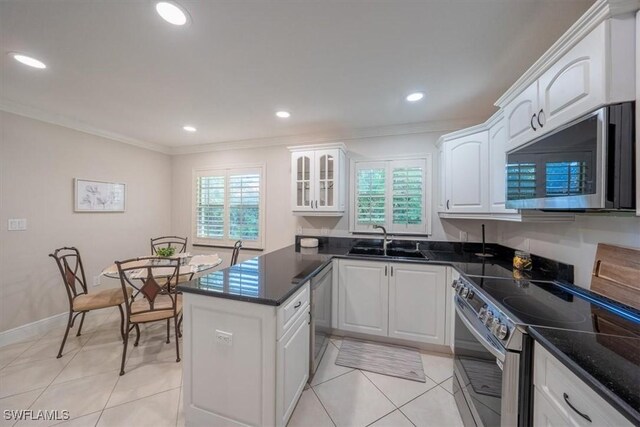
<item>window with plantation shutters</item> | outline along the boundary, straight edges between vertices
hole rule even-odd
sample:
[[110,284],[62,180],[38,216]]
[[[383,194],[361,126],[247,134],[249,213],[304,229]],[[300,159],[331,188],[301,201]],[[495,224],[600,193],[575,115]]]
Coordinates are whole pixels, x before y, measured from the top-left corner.
[[388,232],[399,234],[430,234],[430,192],[426,189],[431,187],[426,180],[430,173],[426,166],[430,164],[430,157],[424,158],[401,160],[367,161],[355,161],[352,166],[352,205],[350,222],[352,231],[357,232],[373,231],[373,225],[381,225],[386,227]]
[[243,247],[263,249],[264,243],[264,232],[262,224],[264,224],[263,167],[252,167],[248,168],[235,168],[199,170],[195,172],[194,240],[196,244],[231,246],[237,240],[243,240]]

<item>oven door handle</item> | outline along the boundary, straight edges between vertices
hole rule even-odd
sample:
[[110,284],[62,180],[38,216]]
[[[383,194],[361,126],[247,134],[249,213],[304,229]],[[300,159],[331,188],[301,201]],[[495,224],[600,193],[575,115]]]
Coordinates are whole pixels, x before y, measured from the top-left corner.
[[485,337],[481,333],[476,330],[471,321],[467,318],[465,314],[459,306],[455,303],[455,308],[456,312],[470,333],[494,356],[501,362],[505,362],[506,355],[504,351],[496,346]]

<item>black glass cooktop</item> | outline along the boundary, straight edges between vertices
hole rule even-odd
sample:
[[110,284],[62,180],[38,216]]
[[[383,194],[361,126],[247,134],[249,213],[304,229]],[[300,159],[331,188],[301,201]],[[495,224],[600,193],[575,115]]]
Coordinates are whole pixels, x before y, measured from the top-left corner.
[[[523,325],[557,328],[598,333],[609,333],[618,335],[640,337],[640,312],[631,308],[572,285],[558,282],[508,277],[486,277],[467,275],[473,282],[507,311],[515,322]],[[616,328],[610,325],[615,322]],[[500,272],[494,268],[494,273]]]

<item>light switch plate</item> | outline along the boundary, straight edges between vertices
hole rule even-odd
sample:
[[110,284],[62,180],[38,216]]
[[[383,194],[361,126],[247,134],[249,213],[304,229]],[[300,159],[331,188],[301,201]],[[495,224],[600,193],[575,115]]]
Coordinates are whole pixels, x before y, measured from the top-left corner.
[[23,231],[27,229],[27,221],[24,217],[19,219],[8,219],[8,231]]

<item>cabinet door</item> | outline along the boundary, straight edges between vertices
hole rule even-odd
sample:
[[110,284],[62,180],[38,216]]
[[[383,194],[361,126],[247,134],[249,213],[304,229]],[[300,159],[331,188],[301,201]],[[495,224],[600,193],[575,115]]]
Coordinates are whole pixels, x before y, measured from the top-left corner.
[[[294,409],[308,379],[309,368],[310,328],[308,322],[309,318],[308,314],[302,314],[291,328],[286,332],[278,343],[277,348],[276,397],[276,419],[277,425],[282,426],[286,425]],[[306,306],[307,313],[310,306]]]
[[511,209],[507,209],[505,204],[506,198],[506,179],[505,175],[506,161],[506,132],[504,119],[501,120],[492,126],[489,131],[489,163],[490,199],[490,211],[498,213],[517,213],[517,210]]
[[488,131],[483,131],[471,135],[448,141],[445,144],[446,184],[447,195],[445,203],[448,212],[475,213],[485,213],[489,211],[488,146]]
[[312,201],[314,200],[313,187],[313,181],[314,151],[307,152],[292,152],[292,210],[297,211],[313,211]]
[[540,133],[553,129],[581,116],[606,103],[605,76],[605,27],[604,22],[595,29],[557,61],[539,79],[539,96],[540,102],[538,115],[543,126]]
[[504,109],[507,143],[507,151],[522,145],[536,137],[539,126],[537,122],[534,118],[534,114],[538,114],[538,82],[536,81],[510,102]]
[[389,336],[399,338],[433,344],[444,345],[446,330],[446,267],[442,266],[420,265],[394,263],[390,265],[389,288]]
[[533,425],[536,427],[563,427],[571,424],[553,405],[549,403],[542,393],[535,388],[534,398],[534,404]]
[[338,327],[343,330],[384,336],[388,335],[388,267],[387,263],[380,262],[340,260],[339,269]]
[[315,177],[314,181],[315,189],[315,199],[317,203],[316,210],[321,211],[335,211],[339,209],[339,195],[338,176],[340,168],[340,161],[339,150],[335,149],[329,150],[319,150],[315,152]]
[[446,212],[446,175],[445,173],[446,169],[444,151],[444,147],[440,146],[438,153],[438,169],[439,173],[438,194],[438,212]]

